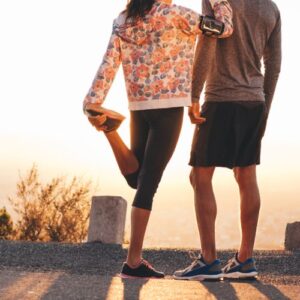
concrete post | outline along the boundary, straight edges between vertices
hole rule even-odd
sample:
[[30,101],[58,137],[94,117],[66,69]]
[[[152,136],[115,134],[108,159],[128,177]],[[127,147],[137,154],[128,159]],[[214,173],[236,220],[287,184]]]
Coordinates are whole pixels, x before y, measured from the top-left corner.
[[125,224],[127,203],[122,197],[114,196],[93,196],[92,199],[92,203],[90,215],[90,220],[88,232],[88,242],[101,242],[107,244],[122,244],[123,242]]
[[285,235],[285,250],[300,250],[300,222],[293,222],[295,223],[291,223],[287,224]]

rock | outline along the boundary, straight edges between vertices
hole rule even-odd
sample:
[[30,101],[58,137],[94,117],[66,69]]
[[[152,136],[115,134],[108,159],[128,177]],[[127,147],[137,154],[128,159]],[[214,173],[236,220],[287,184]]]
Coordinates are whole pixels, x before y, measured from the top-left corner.
[[92,203],[90,215],[90,220],[88,232],[88,242],[99,242],[107,244],[123,244],[124,233],[126,214],[127,204],[126,200],[121,197],[115,196],[93,196],[92,199]]
[[291,223],[287,224],[285,235],[285,249],[288,250],[300,250],[300,222],[293,222],[295,223]]

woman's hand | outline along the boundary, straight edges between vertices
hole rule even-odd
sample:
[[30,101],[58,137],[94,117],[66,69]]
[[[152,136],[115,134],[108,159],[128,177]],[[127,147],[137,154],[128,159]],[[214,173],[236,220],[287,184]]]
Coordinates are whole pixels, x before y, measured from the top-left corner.
[[86,115],[89,117],[89,113],[87,111],[89,110],[98,111],[99,108],[101,104],[99,103],[95,103],[87,102],[86,104],[85,102],[83,109]]
[[192,124],[203,124],[206,120],[206,118],[201,117],[200,106],[199,102],[195,103],[192,103],[192,106],[189,107],[188,114],[190,118]]
[[102,131],[106,129],[106,126],[102,124],[106,123],[105,122],[107,118],[105,115],[101,115],[103,116],[89,117],[88,118],[89,122],[99,131]]
[[99,103],[87,103],[86,105],[85,103],[83,110],[92,126],[96,128],[98,131],[102,131],[106,129],[106,126],[102,125],[106,122],[107,117],[105,115],[97,116],[93,116],[91,115],[86,111],[91,110],[97,111],[97,110],[99,107]]

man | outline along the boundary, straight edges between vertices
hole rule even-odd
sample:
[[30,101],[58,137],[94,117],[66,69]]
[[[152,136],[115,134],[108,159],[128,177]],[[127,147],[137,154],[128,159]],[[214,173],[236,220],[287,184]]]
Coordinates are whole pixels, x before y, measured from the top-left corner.
[[[233,10],[233,19],[234,33],[227,39],[214,39],[202,36],[198,44],[195,58],[193,82],[193,103],[189,110],[191,122],[197,124],[202,117],[206,119],[205,123],[196,127],[191,154],[190,165],[193,167],[190,178],[194,190],[196,214],[201,243],[201,255],[186,269],[175,272],[174,277],[178,279],[201,279],[226,277],[233,278],[243,278],[252,277],[257,275],[254,259],[252,258],[260,206],[260,198],[256,175],[256,167],[260,162],[261,140],[263,136],[281,66],[281,22],[279,10],[272,0],[229,0]],[[240,199],[242,239],[239,250],[222,270],[216,254],[215,235],[215,224],[217,209],[212,184],[212,178],[216,167],[226,167],[232,169],[240,191]],[[202,108],[200,117],[199,98],[205,82],[205,102]],[[203,0],[203,13],[211,16],[212,12],[207,0]],[[261,71],[262,58],[264,63],[264,75]]]

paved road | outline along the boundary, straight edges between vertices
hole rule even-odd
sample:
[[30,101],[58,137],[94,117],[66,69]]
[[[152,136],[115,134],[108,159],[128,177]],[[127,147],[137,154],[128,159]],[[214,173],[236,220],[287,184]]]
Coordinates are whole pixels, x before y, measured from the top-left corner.
[[[187,249],[146,249],[144,256],[159,269],[166,272],[168,279],[160,280],[123,280],[118,277],[118,272],[126,254],[126,249],[116,246],[96,244],[88,244],[76,245],[51,243],[47,244],[35,243],[11,242],[1,241],[0,246],[0,299],[10,300],[15,299],[100,299],[114,300],[123,299],[129,300],[142,299],[178,299],[182,300],[197,299],[252,299],[300,299],[300,252],[268,251],[259,251],[255,253],[260,274],[258,280],[250,281],[201,282],[193,281],[178,281],[172,280],[171,275],[177,268],[187,265],[190,261]],[[224,262],[233,255],[233,251],[220,251],[219,256]]]

